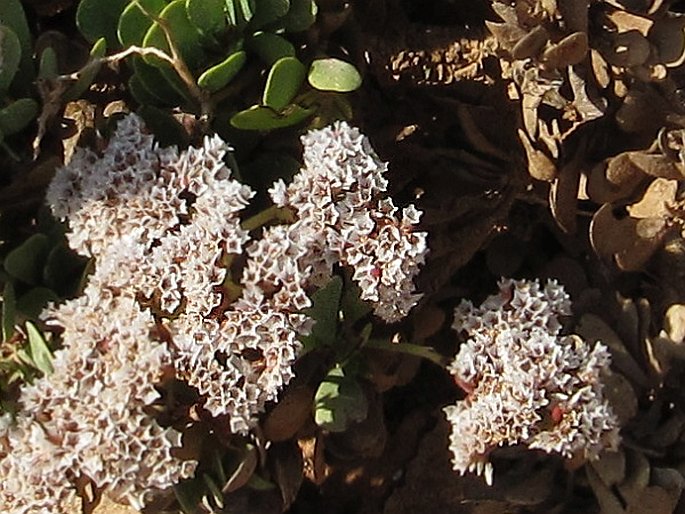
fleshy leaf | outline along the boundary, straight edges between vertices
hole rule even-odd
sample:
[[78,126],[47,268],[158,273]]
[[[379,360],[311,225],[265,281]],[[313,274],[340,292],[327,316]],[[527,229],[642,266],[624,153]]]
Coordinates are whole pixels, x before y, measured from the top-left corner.
[[59,68],[57,55],[55,51],[52,47],[46,47],[40,54],[38,77],[42,79],[53,79],[59,75]]
[[350,424],[364,420],[368,410],[368,401],[360,384],[353,378],[346,375],[342,367],[336,366],[328,374],[321,383],[315,395],[315,407],[314,418],[317,425],[332,432],[341,432],[347,429]]
[[19,66],[21,59],[21,47],[20,42],[15,32],[9,27],[5,25],[0,25],[0,92],[6,91],[14,78]]
[[187,145],[188,141],[188,137],[187,133],[181,124],[170,114],[166,111],[150,105],[144,105],[137,111],[144,120],[146,124],[155,135],[158,142],[161,147],[176,145],[182,147]]
[[210,36],[222,31],[227,26],[227,20],[224,12],[225,0],[186,0],[186,9],[189,20],[197,29],[205,35]]
[[211,93],[213,93],[223,88],[235,77],[245,64],[246,60],[246,53],[243,51],[239,51],[230,55],[222,62],[207,69],[198,79],[198,85]]
[[253,51],[269,66],[273,65],[275,62],[284,57],[294,57],[296,54],[294,46],[286,39],[278,35],[267,32],[256,32],[247,42],[248,48]]
[[271,0],[267,1],[258,2],[256,12],[251,22],[255,28],[260,28],[286,15],[290,8],[290,0]]
[[[189,21],[185,5],[185,0],[174,0],[160,12],[159,18],[166,21],[174,42],[186,63],[191,69],[199,66],[204,57],[204,53],[201,44],[200,34],[193,24]],[[147,32],[143,41],[144,47],[155,47],[169,53],[170,52],[165,32],[158,23],[154,23]],[[158,66],[168,66],[168,64],[152,57],[146,57],[146,62]]]
[[42,334],[41,333],[32,322],[26,322],[26,328],[28,337],[30,353],[33,362],[37,369],[45,374],[49,374],[53,372],[52,359],[52,354]]
[[[81,97],[84,92],[90,87],[100,69],[100,64],[88,68],[81,73],[77,81],[65,93],[63,97],[65,101],[75,100]],[[90,54],[91,59],[100,59],[105,55],[107,48],[106,38],[101,38],[96,41],[91,49]]]
[[289,11],[282,21],[289,32],[298,32],[306,30],[315,22],[317,13],[317,4],[312,0],[291,0],[291,6]]
[[263,104],[274,109],[279,111],[287,106],[295,96],[300,88],[304,80],[306,71],[304,66],[296,57],[284,57],[275,62],[269,73],[263,94]]
[[342,292],[342,279],[338,276],[334,276],[326,285],[315,292],[312,296],[312,306],[304,312],[315,321],[315,323],[309,335],[302,338],[303,342],[305,346],[316,345],[323,345],[332,346],[336,341],[338,321],[338,315],[340,308]]
[[87,40],[92,43],[104,37],[107,41],[110,47],[114,47],[117,43],[117,29],[118,21],[122,13],[130,0],[81,0],[76,13],[76,24],[80,31]]
[[233,127],[244,130],[270,130],[292,126],[302,122],[314,113],[314,109],[306,109],[298,105],[292,105],[288,106],[279,113],[268,107],[259,105],[255,105],[248,109],[238,112],[232,117],[230,122]]
[[14,32],[18,39],[21,47],[21,59],[19,67],[19,73],[16,79],[23,85],[29,86],[34,77],[33,58],[33,46],[31,34],[22,4],[19,0],[2,0],[0,3],[0,24],[8,27]]
[[350,92],[360,88],[362,81],[361,76],[355,66],[344,61],[334,58],[328,58],[324,59],[318,59],[312,62],[309,72],[308,79],[311,86],[319,90],[325,91],[344,92]]
[[0,110],[0,131],[5,135],[10,135],[19,132],[35,119],[39,111],[39,107],[37,102],[31,98],[23,98],[13,102],[4,108]]
[[4,288],[2,300],[2,341],[8,341],[13,335],[15,330],[16,308],[16,298],[13,286],[11,282],[7,282]]
[[49,302],[59,302],[60,299],[55,292],[48,288],[44,287],[36,287],[31,289],[17,299],[17,311],[21,312],[26,318],[37,318]]
[[5,258],[4,263],[5,270],[12,276],[28,284],[35,285],[41,280],[43,266],[49,250],[48,239],[46,235],[38,233],[32,236],[26,240],[23,244],[9,252]]
[[[136,3],[130,3],[124,10],[121,15],[118,22],[117,31],[118,38],[121,44],[125,47],[141,44],[147,32],[154,22]],[[158,15],[169,3],[165,0],[138,0],[138,3],[151,14]]]

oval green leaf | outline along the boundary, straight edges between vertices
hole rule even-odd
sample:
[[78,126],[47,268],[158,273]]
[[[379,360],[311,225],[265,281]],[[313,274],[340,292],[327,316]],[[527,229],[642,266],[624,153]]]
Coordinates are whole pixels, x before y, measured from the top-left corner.
[[8,253],[4,261],[4,268],[11,276],[28,284],[34,285],[38,283],[42,277],[42,270],[49,251],[48,236],[38,233],[30,237],[22,244]]
[[80,72],[79,77],[75,83],[63,94],[63,101],[70,101],[78,99],[90,86],[95,78],[101,67],[99,63],[93,63],[94,60],[104,57],[107,47],[106,38],[101,38],[95,42],[90,52],[90,58],[89,65]]
[[39,112],[39,106],[37,102],[30,98],[23,98],[13,102],[6,107],[0,110],[0,131],[5,135],[10,135],[19,132],[23,129],[36,118]]
[[144,105],[138,110],[138,114],[143,118],[147,127],[154,133],[156,140],[161,147],[176,146],[187,146],[188,142],[188,134],[181,124],[170,114],[166,111],[150,105]]
[[18,69],[21,59],[21,45],[18,37],[14,31],[9,27],[5,25],[0,25],[0,63],[3,63],[0,67],[0,92],[5,92],[9,87]]
[[[188,18],[185,6],[185,0],[175,0],[161,11],[159,17],[167,22],[173,40],[186,64],[191,68],[197,68],[204,58],[204,52],[202,48],[200,34]],[[164,31],[158,23],[154,23],[147,32],[143,40],[143,47],[155,47],[168,53],[170,51]],[[145,61],[156,66],[168,67],[168,63],[152,57],[146,57]]]
[[42,79],[53,79],[59,75],[59,67],[57,55],[55,51],[52,47],[46,47],[40,54],[38,77]]
[[273,22],[287,14],[290,8],[290,0],[270,0],[258,3],[256,11],[251,23],[251,27],[260,28]]
[[175,87],[170,84],[165,75],[161,71],[163,69],[148,65],[141,57],[134,57],[131,62],[135,77],[140,86],[144,88],[146,92],[145,97],[150,97],[155,100],[147,102],[140,102],[142,106],[146,104],[175,105],[183,102],[183,96],[179,95]]
[[245,64],[246,60],[246,51],[239,51],[232,54],[220,63],[207,69],[198,79],[198,85],[211,93],[213,93],[223,88],[235,77]]
[[253,17],[255,13],[256,8],[256,4],[255,0],[233,0],[235,6],[236,16],[237,25],[243,25],[249,22]]
[[286,29],[290,32],[298,32],[306,30],[315,22],[318,9],[314,0],[291,0],[291,7],[287,14],[283,19],[283,23]]
[[189,21],[204,35],[210,36],[220,32],[227,26],[227,19],[224,11],[225,5],[225,0],[186,0],[186,9]]
[[2,299],[2,340],[5,342],[9,340],[13,335],[15,330],[16,308],[16,298],[13,285],[10,281],[5,283]]
[[284,57],[294,57],[296,54],[294,46],[289,41],[282,37],[268,32],[257,32],[248,40],[246,44],[250,50],[256,53],[268,66],[272,66],[276,61]]
[[33,323],[26,321],[26,327],[29,344],[30,355],[36,368],[45,374],[49,374],[53,372],[52,359],[52,353],[43,336]]
[[25,318],[34,319],[38,318],[40,314],[49,302],[59,303],[60,299],[56,294],[56,293],[48,288],[40,286],[42,287],[34,287],[17,299],[17,309]]
[[271,68],[268,76],[263,94],[262,103],[267,106],[275,110],[279,111],[287,106],[295,96],[299,90],[305,78],[306,70],[303,64],[296,57],[285,57],[278,60]]
[[243,111],[239,112],[232,117],[230,122],[233,127],[244,130],[270,130],[292,126],[302,122],[312,115],[316,111],[313,109],[306,109],[298,105],[291,105],[279,113],[268,107],[259,105],[255,105],[250,108]]
[[344,61],[334,58],[326,58],[313,61],[310,68],[308,78],[310,85],[316,89],[323,91],[344,92],[350,92],[359,88],[362,82],[362,78],[355,66]]
[[79,30],[88,41],[92,43],[103,37],[107,40],[109,46],[114,48],[117,44],[117,29],[118,21],[129,0],[81,0],[76,13],[76,23]]
[[117,31],[118,40],[124,47],[141,45],[146,34],[154,21],[139,7],[141,6],[151,14],[158,15],[168,4],[167,0],[138,0],[140,6],[136,3],[130,3],[124,10],[118,20]]
[[0,24],[9,27],[15,34],[18,38],[21,48],[21,60],[19,73],[17,79],[21,86],[30,87],[32,81],[35,75],[35,71],[33,65],[33,46],[31,34],[22,4],[19,0],[0,0]]
[[342,367],[338,365],[330,371],[318,387],[315,396],[314,418],[317,425],[332,432],[341,432],[347,429],[352,423],[361,421],[365,419],[368,411],[368,401],[360,384],[352,377],[346,375]]

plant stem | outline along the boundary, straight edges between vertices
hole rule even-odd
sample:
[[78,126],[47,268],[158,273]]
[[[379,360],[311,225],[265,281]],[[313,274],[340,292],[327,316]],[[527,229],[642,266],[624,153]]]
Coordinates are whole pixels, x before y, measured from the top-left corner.
[[423,358],[441,367],[445,367],[446,363],[446,359],[431,347],[407,343],[394,343],[381,339],[369,339],[364,346],[366,348],[371,348],[393,352],[398,352]]
[[291,222],[295,219],[292,213],[289,209],[274,205],[260,212],[244,221],[241,225],[244,230],[251,231],[264,225],[271,221],[276,220],[287,222]]

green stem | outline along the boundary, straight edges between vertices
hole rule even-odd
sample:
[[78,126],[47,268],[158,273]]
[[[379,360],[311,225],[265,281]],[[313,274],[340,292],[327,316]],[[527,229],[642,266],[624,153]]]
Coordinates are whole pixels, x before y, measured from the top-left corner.
[[294,221],[294,217],[292,213],[289,209],[277,206],[274,205],[260,212],[244,221],[241,225],[244,230],[251,231],[256,229],[274,220],[286,222],[290,222]]
[[404,353],[410,355],[426,359],[441,367],[445,367],[447,363],[445,358],[431,347],[407,343],[394,343],[380,339],[370,339],[365,343],[364,347],[394,352]]

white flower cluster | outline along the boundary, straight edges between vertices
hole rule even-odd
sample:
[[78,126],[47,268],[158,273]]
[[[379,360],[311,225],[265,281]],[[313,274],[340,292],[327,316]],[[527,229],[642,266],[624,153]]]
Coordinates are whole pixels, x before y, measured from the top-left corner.
[[307,265],[313,268],[313,280],[330,276],[332,264],[339,262],[354,269],[353,279],[360,285],[362,299],[374,302],[374,313],[389,323],[403,319],[421,296],[414,293],[413,280],[427,254],[426,233],[413,231],[421,213],[412,205],[404,208],[400,218],[391,198],[378,199],[379,194],[386,191],[388,183],[384,176],[387,166],[374,152],[367,137],[344,122],[336,122],[331,127],[311,132],[303,137],[305,167],[295,177],[287,188],[282,181],[275,184],[271,192],[274,203],[291,207],[296,210],[298,220],[292,228],[298,235],[298,243],[311,248]]
[[[136,115],[124,117],[101,155],[79,148],[70,163],[58,170],[46,196],[55,216],[69,222],[68,240],[73,249],[96,260],[83,295],[42,313],[45,321],[62,329],[63,348],[55,354],[54,373],[23,388],[16,424],[0,424],[0,503],[9,514],[63,512],[77,481],[88,480],[117,500],[141,508],[154,491],[165,489],[193,473],[196,463],[174,458],[172,449],[180,444],[180,432],[160,426],[149,413],[149,405],[160,397],[155,385],[171,374],[198,389],[203,408],[216,417],[224,417],[232,431],[244,433],[255,425],[259,412],[293,376],[292,367],[301,345],[297,338],[309,331],[313,321],[301,312],[311,305],[310,293],[331,277],[334,263],[352,266],[366,298],[376,303],[376,314],[391,322],[402,318],[418,299],[411,282],[426,254],[425,233],[412,231],[421,213],[409,206],[399,219],[392,201],[376,199],[386,189],[385,168],[361,134],[343,123],[304,136],[305,166],[289,187],[277,182],[272,191],[276,202],[295,211],[295,223],[264,228],[260,239],[251,241],[238,216],[254,193],[233,179],[223,160],[228,147],[219,137],[206,138],[202,147],[182,151],[158,148]],[[243,265],[239,298],[227,296],[227,261]]]
[[499,284],[500,292],[488,298],[477,308],[465,300],[456,308],[453,328],[459,332],[466,332],[470,337],[462,346],[449,368],[456,381],[467,393],[466,399],[443,409],[452,427],[450,440],[453,468],[463,474],[467,471],[484,473],[487,483],[492,484],[492,465],[488,460],[489,453],[498,446],[522,444],[530,448],[558,453],[569,458],[577,454],[594,459],[603,448],[615,448],[618,443],[618,421],[604,397],[600,374],[609,367],[610,358],[607,348],[600,343],[590,345],[577,336],[560,336],[559,316],[570,314],[570,301],[562,286],[551,280],[543,287],[536,281],[502,279]]

